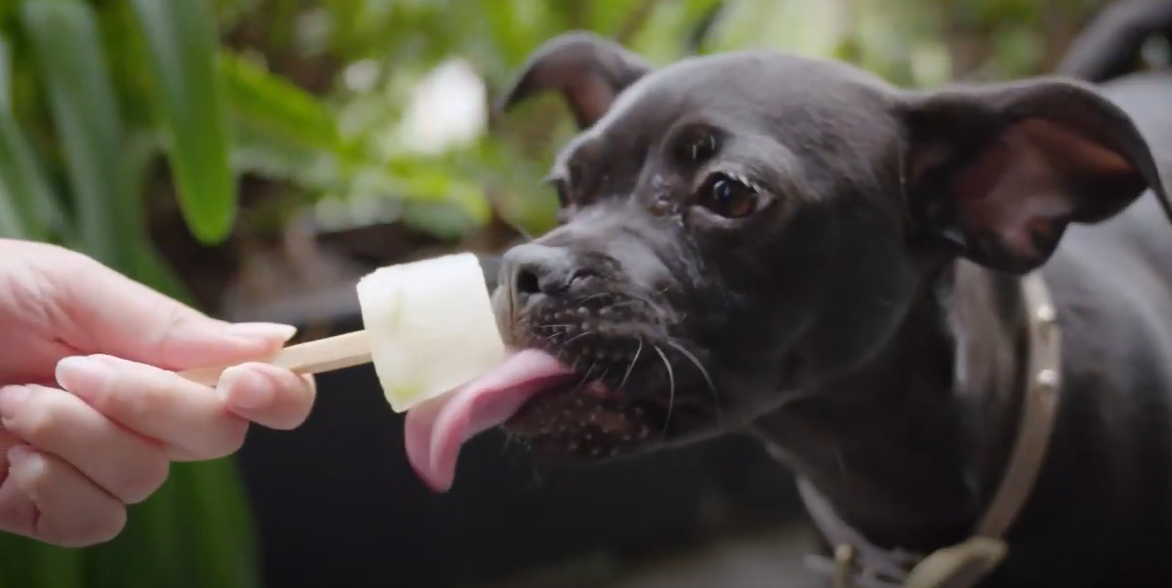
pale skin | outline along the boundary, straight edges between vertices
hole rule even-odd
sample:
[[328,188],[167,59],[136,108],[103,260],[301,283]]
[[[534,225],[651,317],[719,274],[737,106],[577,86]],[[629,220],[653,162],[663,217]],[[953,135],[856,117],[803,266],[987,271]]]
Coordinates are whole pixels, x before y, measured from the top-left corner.
[[[294,327],[265,323],[232,324],[216,320],[133,281],[83,255],[50,245],[0,239],[0,530],[63,546],[82,547],[109,541],[124,528],[128,505],[144,501],[166,481],[170,462],[209,460],[227,456],[240,449],[250,423],[282,430],[299,426],[309,414],[315,396],[314,380],[257,361],[280,349],[294,333]],[[182,379],[175,371],[215,364],[232,364],[215,389]]]

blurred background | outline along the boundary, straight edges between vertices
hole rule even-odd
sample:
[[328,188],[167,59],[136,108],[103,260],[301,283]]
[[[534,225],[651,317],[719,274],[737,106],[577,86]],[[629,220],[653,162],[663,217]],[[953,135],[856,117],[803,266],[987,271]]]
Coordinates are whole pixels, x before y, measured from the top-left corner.
[[[308,339],[360,328],[352,284],[373,267],[456,250],[493,251],[552,226],[556,197],[540,181],[556,148],[573,133],[572,120],[556,95],[536,99],[505,118],[489,108],[529,52],[558,32],[585,28],[619,40],[657,65],[698,53],[762,46],[848,60],[903,86],[932,86],[950,81],[1008,79],[1050,71],[1072,38],[1107,1],[1087,0],[0,0],[0,236],[53,241],[85,252],[133,277],[225,319],[289,321]],[[255,429],[240,456],[219,462],[177,465],[162,492],[132,509],[127,531],[109,545],[70,551],[0,536],[0,588],[278,588],[298,586],[503,587],[801,586],[801,552],[810,538],[788,474],[746,440],[729,439],[606,468],[542,471],[491,434],[470,446],[454,493],[433,496],[414,478],[402,454],[401,417],[389,411],[368,366],[321,377],[318,407],[304,428],[287,434]],[[1167,45],[1145,48],[1148,59],[1167,60]]]

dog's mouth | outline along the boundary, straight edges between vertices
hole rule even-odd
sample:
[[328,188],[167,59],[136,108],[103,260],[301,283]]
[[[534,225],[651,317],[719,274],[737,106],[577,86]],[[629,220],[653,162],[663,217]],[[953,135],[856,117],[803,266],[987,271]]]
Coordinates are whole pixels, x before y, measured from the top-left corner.
[[512,325],[517,331],[511,339],[520,347],[494,369],[457,390],[417,406],[408,413],[405,432],[408,457],[414,469],[434,491],[447,491],[454,480],[458,455],[463,444],[483,432],[498,426],[541,458],[597,461],[635,454],[711,422],[714,393],[707,372],[699,370],[699,361],[679,344],[665,337],[656,321],[649,321],[646,314],[621,316],[616,320],[596,320],[597,315],[607,316],[615,313],[611,306],[573,313],[578,326],[567,330],[567,310],[532,313]]
[[499,425],[510,435],[525,442],[535,452],[546,457],[568,457],[586,460],[601,460],[635,452],[669,435],[668,418],[674,429],[698,416],[694,406],[685,401],[667,404],[622,393],[599,380],[589,381],[549,353],[535,349],[525,349],[512,354],[493,370],[453,392],[421,404],[408,412],[405,428],[405,441],[409,461],[419,476],[435,491],[448,491],[454,480],[458,456],[463,445],[474,437]]

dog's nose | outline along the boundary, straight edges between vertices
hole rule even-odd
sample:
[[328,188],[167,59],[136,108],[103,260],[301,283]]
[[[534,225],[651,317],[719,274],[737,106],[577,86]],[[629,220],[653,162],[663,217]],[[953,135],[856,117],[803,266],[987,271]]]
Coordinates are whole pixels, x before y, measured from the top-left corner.
[[570,253],[566,249],[531,243],[526,243],[512,248],[503,255],[502,262],[502,284],[511,288],[518,299],[523,299],[531,295],[539,293],[554,295],[566,292],[579,273]]

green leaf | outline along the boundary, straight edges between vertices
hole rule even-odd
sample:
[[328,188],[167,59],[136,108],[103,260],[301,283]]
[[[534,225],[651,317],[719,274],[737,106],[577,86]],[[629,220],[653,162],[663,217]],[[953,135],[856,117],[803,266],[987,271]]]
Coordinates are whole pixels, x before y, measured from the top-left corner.
[[94,258],[121,271],[130,272],[135,264],[137,242],[132,236],[144,234],[141,206],[128,186],[122,158],[123,134],[93,9],[80,0],[25,1],[20,6],[20,20],[32,46],[49,102],[49,108],[61,144],[77,214],[78,246]]
[[38,201],[51,202],[51,194],[38,166],[32,156],[31,150],[17,123],[8,111],[0,110],[0,237],[46,240],[47,234],[45,219],[38,212]]
[[723,51],[752,48],[788,51],[811,56],[824,56],[831,55],[847,31],[846,15],[839,2],[811,2],[807,0],[776,0],[769,2],[754,0],[730,0],[720,20],[712,31],[711,46],[714,51]]
[[241,172],[246,172],[282,182],[289,182],[308,189],[327,192],[344,189],[346,178],[340,162],[330,153],[308,147],[287,139],[285,135],[275,133],[245,117],[239,117],[234,126],[234,147],[232,155],[233,167]]
[[86,588],[124,586],[165,586],[179,588],[190,586],[188,574],[192,557],[185,549],[182,536],[191,530],[183,525],[181,514],[187,507],[180,498],[182,482],[172,474],[164,485],[146,500],[141,503],[128,507],[127,525],[119,535],[111,541],[86,549]]
[[387,195],[401,199],[408,205],[416,204],[450,206],[460,210],[473,222],[482,223],[488,219],[490,214],[489,203],[483,189],[477,182],[460,177],[447,162],[424,157],[405,157],[390,161],[386,167],[372,169],[361,179],[360,186],[369,193]]
[[199,565],[188,570],[191,588],[215,587],[220,588],[258,588],[261,584],[259,571],[256,566],[258,552],[255,537],[254,518],[233,458],[212,461],[176,464],[171,473],[181,482],[183,508],[181,527],[192,531],[185,539],[186,550]]
[[[667,64],[680,59],[683,55],[702,20],[719,4],[722,0],[685,0],[676,2],[660,2],[647,5],[651,8],[638,7],[627,16],[624,27],[631,27],[636,24],[641,25],[626,32],[631,36],[622,43],[652,64]],[[638,9],[650,10],[646,13],[639,13]]]
[[[173,464],[168,482],[145,502],[130,507],[127,528],[115,540],[86,550],[87,560],[86,588],[98,588],[131,586],[180,588],[258,588],[259,574],[255,564],[256,552],[252,517],[232,458],[210,462]],[[20,584],[21,588],[49,588],[38,584]]]
[[12,50],[10,44],[5,36],[0,33],[0,111],[11,112],[12,108],[12,71],[13,61]]
[[10,47],[4,37],[0,35],[0,237],[21,238],[45,241],[53,234],[64,230],[64,216],[35,156],[34,152],[16,120],[11,107],[11,88],[12,76]]
[[0,238],[25,238],[31,216],[21,200],[21,193],[13,190],[10,185],[12,173],[8,168],[13,164],[11,155],[9,154],[10,128],[14,123],[11,114],[11,57],[8,42],[0,36]]
[[162,1],[158,0],[129,0],[148,48],[147,55],[153,73],[151,83],[155,96],[154,102],[167,139],[169,158],[183,215],[193,235],[204,244],[219,244],[230,235],[236,217],[237,189],[229,158],[230,151],[227,107],[216,65],[217,45],[213,15],[207,0]]
[[335,114],[319,99],[285,79],[244,58],[223,50],[219,56],[219,68],[231,114],[236,122],[235,127],[246,125],[251,136],[262,135],[298,149],[315,150],[328,154],[341,161],[356,159],[361,155],[341,137]]
[[61,548],[30,539],[5,533],[0,536],[0,588],[85,588],[85,552],[80,550]]

